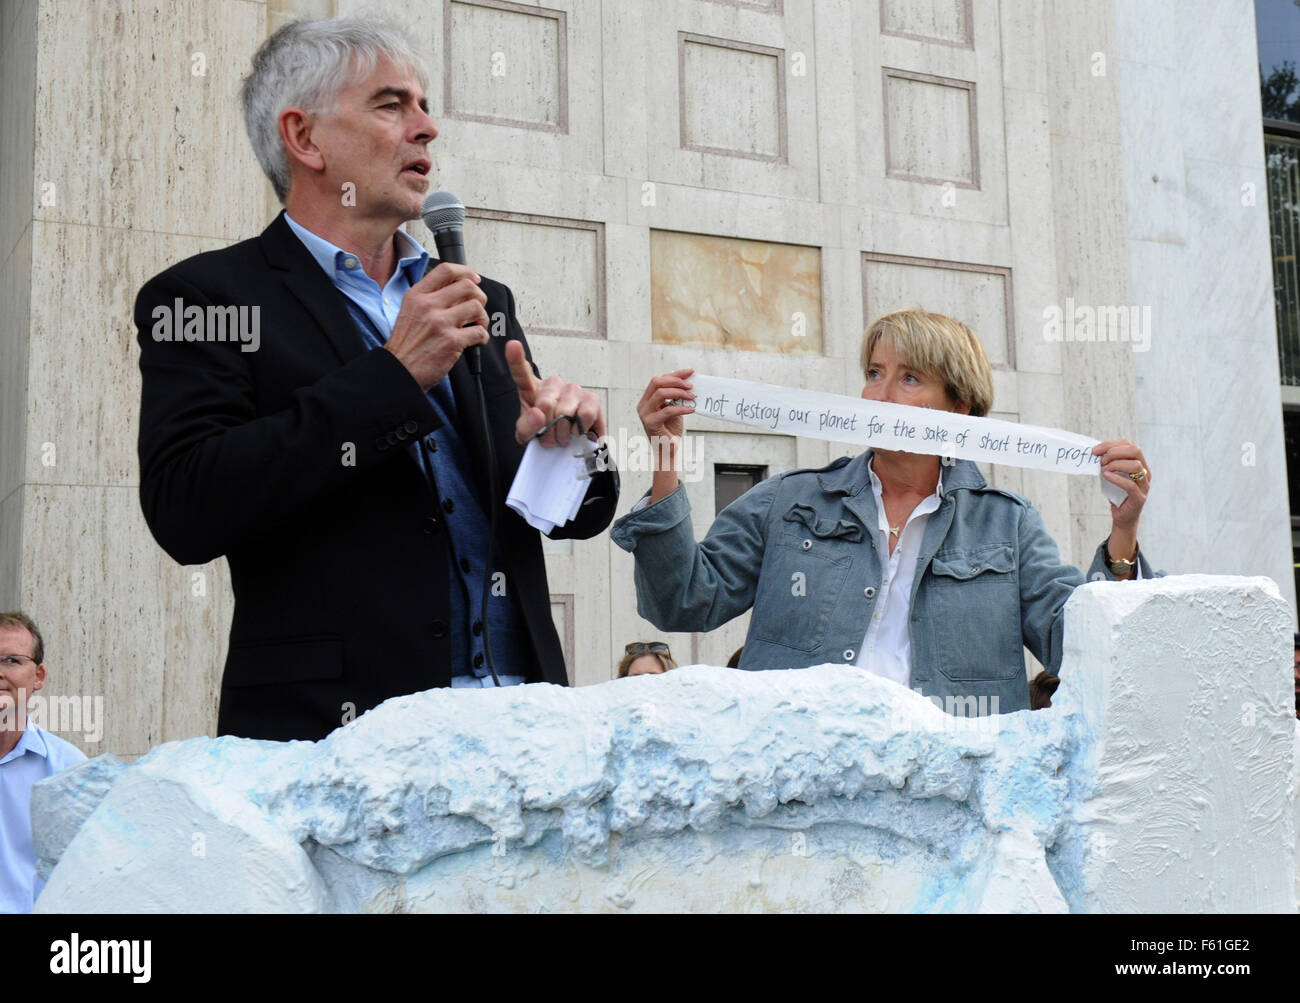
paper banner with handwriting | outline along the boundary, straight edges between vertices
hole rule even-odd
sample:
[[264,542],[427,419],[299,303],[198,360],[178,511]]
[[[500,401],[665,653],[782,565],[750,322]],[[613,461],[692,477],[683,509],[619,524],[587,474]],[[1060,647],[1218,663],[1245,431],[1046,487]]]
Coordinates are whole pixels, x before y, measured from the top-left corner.
[[1068,431],[826,393],[697,374],[692,377],[696,414],[781,433],[884,449],[927,454],[1071,474],[1094,474],[1099,478],[1104,496],[1118,506],[1127,496],[1122,488],[1100,477],[1100,458],[1090,451],[1099,441]]

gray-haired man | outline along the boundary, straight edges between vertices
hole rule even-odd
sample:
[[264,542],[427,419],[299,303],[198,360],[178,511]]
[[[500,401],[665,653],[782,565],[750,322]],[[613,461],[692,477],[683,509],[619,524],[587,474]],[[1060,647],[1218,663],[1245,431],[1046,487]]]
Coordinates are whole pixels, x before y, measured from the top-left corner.
[[[577,415],[585,431],[604,433],[599,397],[557,377],[542,381],[533,364],[508,288],[446,262],[426,272],[429,256],[398,227],[419,214],[434,168],[425,148],[438,134],[425,102],[426,77],[405,36],[381,22],[348,19],[288,24],[260,48],[242,93],[254,151],[286,208],[258,238],[181,262],[147,283],[136,301],[143,384],[140,430],[141,504],[159,545],[183,564],[229,559],[236,600],[218,724],[219,733],[259,738],[316,739],[386,698],[435,686],[492,684],[487,644],[501,682],[568,682],[554,627],[539,535],[503,503],[528,439],[558,415]],[[156,327],[181,303],[197,319],[229,307],[258,313],[257,349],[233,339],[159,337]],[[617,502],[618,480],[611,470],[593,478],[577,518],[549,535],[587,539],[607,527]],[[461,353],[482,344],[482,399]],[[485,604],[479,583],[493,585]]]

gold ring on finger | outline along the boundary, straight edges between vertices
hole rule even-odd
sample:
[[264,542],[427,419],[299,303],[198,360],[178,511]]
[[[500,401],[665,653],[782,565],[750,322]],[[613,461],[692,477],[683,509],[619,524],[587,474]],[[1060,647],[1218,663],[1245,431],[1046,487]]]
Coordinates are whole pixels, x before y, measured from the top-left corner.
[[1136,483],[1140,483],[1148,478],[1148,470],[1143,466],[1139,471],[1127,474],[1127,476]]

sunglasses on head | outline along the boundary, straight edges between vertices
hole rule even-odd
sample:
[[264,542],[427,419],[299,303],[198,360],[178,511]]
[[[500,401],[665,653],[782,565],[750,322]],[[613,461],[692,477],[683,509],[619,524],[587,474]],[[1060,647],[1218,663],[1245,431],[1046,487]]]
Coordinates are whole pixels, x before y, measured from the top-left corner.
[[625,649],[625,653],[631,655],[637,655],[649,653],[662,654],[669,654],[669,648],[667,644],[660,642],[633,642],[626,645]]

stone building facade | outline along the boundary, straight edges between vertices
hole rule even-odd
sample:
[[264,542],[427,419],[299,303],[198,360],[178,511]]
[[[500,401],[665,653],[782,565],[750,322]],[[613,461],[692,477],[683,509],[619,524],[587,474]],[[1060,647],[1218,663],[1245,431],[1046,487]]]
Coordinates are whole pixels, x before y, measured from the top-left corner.
[[[1163,570],[1271,576],[1295,610],[1253,14],[1250,0],[433,0],[375,5],[406,22],[430,64],[436,186],[458,193],[471,211],[466,240],[475,267],[512,285],[539,364],[602,394],[615,446],[640,432],[634,408],[649,376],[676,368],[857,395],[859,335],[869,317],[910,304],[957,316],[977,330],[995,367],[995,417],[1141,443],[1155,473],[1140,543]],[[279,209],[246,141],[236,95],[253,50],[285,18],[356,13],[351,0],[8,0],[0,15],[0,473],[0,608],[24,607],[45,628],[54,693],[103,697],[103,730],[85,749],[135,755],[162,741],[212,732],[232,602],[225,562],[180,568],[154,544],[140,515],[135,447],[140,379],[130,309],[139,285],[170,262],[258,233]],[[660,636],[636,616],[631,559],[604,538],[547,546],[553,606],[574,683],[607,680],[627,641]],[[839,448],[696,418],[688,490],[700,536],[723,500],[754,477],[831,460]],[[993,483],[1030,496],[1069,560],[1085,565],[1110,524],[1103,496],[1088,480],[1001,467],[986,471]],[[745,636],[744,617],[709,635],[667,637],[679,662],[723,663]],[[622,513],[649,485],[649,472],[625,468]]]

